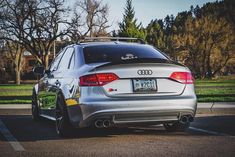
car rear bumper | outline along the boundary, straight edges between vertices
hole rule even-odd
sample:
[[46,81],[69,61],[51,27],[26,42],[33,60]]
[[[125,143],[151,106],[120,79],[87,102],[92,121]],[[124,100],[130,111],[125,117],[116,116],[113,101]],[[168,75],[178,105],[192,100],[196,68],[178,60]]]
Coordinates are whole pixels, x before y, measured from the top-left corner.
[[157,98],[150,100],[122,100],[102,101],[98,101],[80,102],[79,107],[79,113],[81,116],[74,115],[75,113],[73,109],[73,114],[71,117],[80,117],[79,120],[74,119],[73,123],[78,127],[86,127],[94,125],[95,121],[100,120],[109,120],[113,125],[126,124],[131,124],[142,123],[146,124],[153,123],[163,123],[173,121],[179,121],[182,115],[190,115],[194,117],[196,112],[197,103],[196,96],[180,96],[178,97],[171,97],[170,99],[162,98]]

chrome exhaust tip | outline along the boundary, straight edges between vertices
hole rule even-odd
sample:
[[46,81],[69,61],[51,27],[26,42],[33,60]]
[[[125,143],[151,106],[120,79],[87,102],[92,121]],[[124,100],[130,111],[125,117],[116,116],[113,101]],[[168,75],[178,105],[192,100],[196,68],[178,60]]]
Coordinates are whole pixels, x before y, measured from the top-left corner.
[[181,123],[187,123],[188,121],[188,117],[186,116],[182,116],[180,120]]
[[103,126],[103,121],[101,120],[96,120],[95,123],[95,127],[98,128],[102,128]]
[[190,122],[193,122],[194,121],[194,117],[190,115],[188,118],[189,123]]
[[103,127],[108,128],[106,127],[110,127],[110,121],[108,120],[104,120],[103,123]]

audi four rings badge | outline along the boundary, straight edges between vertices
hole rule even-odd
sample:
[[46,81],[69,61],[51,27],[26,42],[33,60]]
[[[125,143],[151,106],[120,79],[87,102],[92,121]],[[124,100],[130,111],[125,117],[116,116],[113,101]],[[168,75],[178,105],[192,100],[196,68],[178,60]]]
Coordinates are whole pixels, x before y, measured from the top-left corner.
[[152,75],[153,71],[151,70],[139,70],[136,72],[140,75]]

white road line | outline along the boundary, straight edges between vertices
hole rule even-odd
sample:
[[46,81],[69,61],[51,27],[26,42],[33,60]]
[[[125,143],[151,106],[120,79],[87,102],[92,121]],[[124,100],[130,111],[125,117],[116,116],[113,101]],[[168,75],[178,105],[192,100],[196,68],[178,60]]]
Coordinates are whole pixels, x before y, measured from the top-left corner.
[[3,123],[1,119],[0,120],[0,131],[5,138],[11,145],[15,151],[25,151],[25,149],[23,147],[17,140],[10,132],[7,128],[5,124]]
[[207,130],[193,127],[189,127],[189,129],[196,131],[202,132],[205,133],[215,135],[224,136],[235,137],[227,134],[226,134],[218,132]]

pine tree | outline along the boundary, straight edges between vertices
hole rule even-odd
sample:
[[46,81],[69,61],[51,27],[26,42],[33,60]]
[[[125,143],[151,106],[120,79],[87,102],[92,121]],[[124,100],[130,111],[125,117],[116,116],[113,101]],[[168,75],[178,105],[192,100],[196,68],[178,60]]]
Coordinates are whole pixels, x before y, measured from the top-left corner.
[[123,21],[119,23],[119,28],[118,35],[122,37],[134,37],[144,39],[146,38],[146,34],[144,28],[142,28],[142,24],[137,24],[137,19],[135,18],[135,14],[134,7],[132,5],[132,0],[127,0],[125,10],[123,17]]

